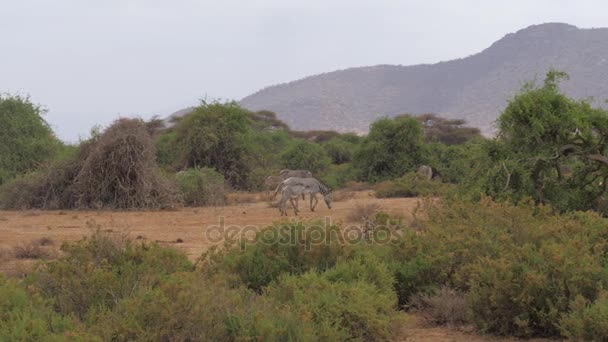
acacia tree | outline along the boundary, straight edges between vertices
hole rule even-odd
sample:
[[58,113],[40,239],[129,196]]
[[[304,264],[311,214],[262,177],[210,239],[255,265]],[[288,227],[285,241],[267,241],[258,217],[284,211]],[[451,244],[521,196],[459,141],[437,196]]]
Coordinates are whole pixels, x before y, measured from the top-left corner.
[[16,96],[6,96],[0,95],[0,184],[18,174],[33,170],[56,153],[62,144],[54,135],[50,127],[42,117],[44,111],[38,106],[34,104],[27,98]]
[[485,182],[497,193],[501,191],[522,196],[530,196],[540,203],[549,203],[561,210],[593,209],[596,201],[606,193],[606,182],[608,178],[608,112],[593,108],[586,101],[575,101],[564,95],[559,88],[559,81],[568,77],[565,73],[552,70],[547,73],[543,86],[538,87],[532,84],[526,85],[521,93],[513,98],[498,120],[499,135],[488,150],[488,156],[493,165],[488,165],[482,172],[486,173]]
[[371,125],[369,133],[355,153],[353,161],[354,166],[360,173],[362,179],[366,181],[378,181],[401,176],[408,171],[413,171],[423,160],[423,132],[421,124],[414,118],[407,116],[402,116],[394,119],[384,118],[378,120]]

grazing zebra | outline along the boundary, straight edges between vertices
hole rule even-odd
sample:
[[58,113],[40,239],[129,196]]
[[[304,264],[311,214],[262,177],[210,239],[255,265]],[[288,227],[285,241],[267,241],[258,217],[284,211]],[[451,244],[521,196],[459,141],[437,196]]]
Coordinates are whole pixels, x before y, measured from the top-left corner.
[[[293,170],[285,169],[280,171],[278,176],[272,175],[267,177],[264,183],[267,189],[270,189],[275,187],[282,182],[288,178],[292,177],[305,178],[314,178],[311,172],[307,170]],[[302,199],[305,200],[305,194],[302,194]]]
[[[310,193],[310,208],[313,212],[319,202],[315,194],[320,193],[323,195],[326,204],[329,209],[331,209],[332,203],[331,189],[316,178],[304,178],[290,177],[278,185],[273,196],[273,199],[278,192],[285,188],[291,187],[295,188],[289,192],[288,195],[296,192],[303,195],[306,193]],[[296,205],[297,207],[297,200]]]

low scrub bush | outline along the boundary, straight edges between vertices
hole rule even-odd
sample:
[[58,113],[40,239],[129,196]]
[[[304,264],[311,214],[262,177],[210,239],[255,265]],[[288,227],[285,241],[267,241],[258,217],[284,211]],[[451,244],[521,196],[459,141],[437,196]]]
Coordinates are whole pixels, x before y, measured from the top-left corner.
[[376,197],[381,198],[404,197],[416,197],[439,196],[446,194],[451,187],[451,185],[446,183],[442,183],[438,181],[423,179],[419,177],[414,173],[409,173],[402,177],[391,181],[381,182],[375,186],[375,191]]
[[606,341],[608,337],[608,293],[603,291],[597,300],[590,304],[583,296],[577,296],[572,304],[570,313],[564,315],[560,321],[560,328],[563,336],[571,340],[600,341]]
[[248,287],[259,292],[264,287],[284,273],[293,274],[300,274],[309,270],[314,269],[321,271],[334,267],[340,257],[344,252],[344,246],[338,238],[340,234],[336,226],[325,227],[322,223],[313,228],[300,223],[295,224],[277,225],[257,232],[254,239],[242,241],[228,249],[211,251],[203,257],[203,264],[207,272],[224,272],[238,275],[243,283]]
[[0,274],[0,341],[60,341],[64,340],[79,341],[95,341],[95,337],[75,332],[77,322],[68,316],[61,316],[53,310],[51,303],[38,294],[29,292],[18,284],[17,280],[7,280]]
[[464,293],[458,291],[443,285],[439,290],[432,294],[420,293],[413,296],[411,306],[419,310],[423,317],[428,323],[440,325],[453,325],[451,326],[466,324],[470,322],[470,309]]
[[153,244],[149,245],[144,244],[136,245],[127,240],[97,231],[91,237],[76,243],[65,243],[60,249],[66,254],[57,260],[49,262],[42,266],[31,275],[28,281],[39,289],[48,298],[54,299],[55,310],[64,315],[73,315],[83,320],[92,308],[111,308],[122,298],[129,296],[138,289],[158,285],[160,281],[175,272],[192,270],[193,266],[182,253]]
[[590,213],[577,213],[565,215],[554,215],[550,208],[535,207],[523,202],[519,205],[499,204],[484,199],[479,203],[459,202],[446,200],[444,204],[430,204],[428,219],[422,222],[420,233],[406,232],[398,245],[393,248],[390,264],[396,273],[396,289],[401,305],[411,304],[412,296],[418,293],[433,293],[443,285],[467,293],[473,320],[482,331],[523,337],[538,336],[560,336],[558,324],[562,316],[568,314],[575,297],[581,296],[591,303],[597,299],[602,288],[608,284],[604,254],[608,240],[606,224],[601,217]]
[[391,333],[391,324],[395,317],[395,295],[390,291],[386,291],[366,281],[337,281],[333,282],[324,275],[316,272],[308,272],[301,275],[282,276],[279,280],[266,290],[266,294],[279,302],[290,306],[302,317],[310,318],[316,326],[319,339],[331,341],[353,339],[369,341],[380,340],[389,340]]
[[190,169],[178,172],[175,177],[183,198],[185,204],[192,206],[202,206],[209,205],[214,206],[226,204],[226,185],[223,175],[209,168],[203,168],[199,169]]
[[21,259],[42,259],[50,257],[52,255],[52,251],[48,249],[46,244],[41,240],[35,240],[28,243],[25,243],[19,246],[15,246],[13,249],[13,254],[16,258]]

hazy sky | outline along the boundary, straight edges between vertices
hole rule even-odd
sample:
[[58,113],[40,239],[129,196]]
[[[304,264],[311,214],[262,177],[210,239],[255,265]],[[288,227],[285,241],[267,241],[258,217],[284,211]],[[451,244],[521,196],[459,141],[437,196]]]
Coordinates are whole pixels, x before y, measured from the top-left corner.
[[531,25],[546,22],[566,22],[583,28],[608,27],[608,3],[604,0],[512,0],[508,1],[478,0],[411,1],[401,0],[340,1],[322,0],[293,1],[287,0],[212,0],[0,0],[0,93],[30,94],[32,100],[48,109],[47,119],[60,138],[69,141],[88,136],[89,129],[96,124],[106,125],[119,116],[165,116],[184,107],[197,104],[200,98],[239,99],[266,86],[332,70],[365,65],[430,63],[462,57],[479,52],[506,34]]

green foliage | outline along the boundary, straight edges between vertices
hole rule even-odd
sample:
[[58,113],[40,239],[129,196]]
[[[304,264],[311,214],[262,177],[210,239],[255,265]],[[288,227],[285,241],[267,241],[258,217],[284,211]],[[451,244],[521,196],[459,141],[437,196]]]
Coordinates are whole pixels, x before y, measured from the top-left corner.
[[226,200],[226,196],[225,181],[223,175],[210,168],[204,168],[200,169],[190,169],[178,172],[175,177],[183,198],[185,204],[193,206],[198,206],[211,205],[215,206],[225,204]]
[[41,116],[45,113],[39,106],[32,104],[28,98],[0,95],[0,185],[15,176],[33,170],[45,161],[53,157],[63,145],[56,138],[49,126]]
[[608,298],[607,293],[603,291],[595,302],[589,304],[587,300],[581,296],[577,296],[571,306],[571,312],[563,317],[560,322],[560,326],[562,335],[570,340],[601,341],[606,341],[608,334]]
[[367,341],[376,340],[389,340],[391,335],[391,324],[395,317],[395,297],[393,293],[384,291],[372,284],[364,281],[342,281],[332,282],[325,275],[314,272],[309,272],[301,275],[283,276],[279,281],[268,288],[266,293],[279,302],[292,306],[301,317],[310,317],[317,327],[319,339],[330,341],[352,339]]
[[607,261],[603,256],[608,240],[603,219],[593,214],[583,213],[553,216],[548,208],[536,208],[523,204],[517,206],[493,203],[486,199],[478,203],[451,201],[445,206],[428,208],[432,213],[426,221],[420,222],[422,234],[406,234],[394,250],[393,267],[397,272],[397,290],[401,304],[407,304],[414,292],[432,292],[437,286],[446,285],[468,294],[474,321],[482,330],[494,333],[522,336],[557,336],[559,332],[557,324],[563,315],[568,313],[575,298],[580,295],[590,302],[596,300],[600,292],[608,283]]
[[416,173],[409,173],[402,177],[391,181],[387,181],[377,184],[375,188],[375,193],[376,197],[381,198],[408,197],[417,197],[440,196],[445,194],[450,190],[451,186],[436,180],[429,180],[417,177]]
[[241,108],[235,103],[214,103],[208,104],[204,103],[193,110],[193,112],[179,120],[174,129],[175,138],[171,139],[174,145],[173,150],[179,155],[177,168],[198,168],[207,167],[212,168],[223,174],[227,181],[234,187],[238,189],[246,188],[248,180],[247,178],[251,167],[247,160],[252,131],[249,112]]
[[321,223],[313,229],[301,223],[289,225],[276,225],[258,232],[253,240],[248,242],[245,240],[240,242],[239,248],[233,248],[226,251],[212,251],[205,256],[208,272],[226,272],[238,275],[244,284],[255,291],[260,291],[283,273],[300,274],[312,269],[325,270],[334,266],[343,251],[343,247],[338,239],[338,226],[325,227]]
[[382,118],[371,125],[369,134],[363,141],[354,156],[353,164],[359,171],[362,180],[375,182],[400,176],[409,171],[413,171],[423,161],[424,157],[422,138],[423,132],[420,123],[411,117],[401,117],[394,119]]
[[65,256],[56,261],[49,262],[32,275],[28,281],[37,286],[45,297],[53,299],[55,310],[63,315],[73,315],[84,320],[96,309],[112,309],[120,299],[130,296],[137,289],[156,286],[171,273],[193,270],[193,266],[182,253],[155,245],[134,245],[130,241],[113,237],[97,231],[88,239],[74,243],[65,243],[61,248]]
[[331,160],[333,164],[339,164],[348,163],[352,161],[353,156],[356,146],[355,144],[346,140],[341,137],[337,137],[339,138],[334,138],[323,144],[323,146]]
[[337,165],[335,164],[328,165],[330,166],[319,177],[322,182],[331,188],[334,189],[340,188],[344,186],[349,182],[357,180],[357,171],[353,167],[351,163]]
[[428,143],[441,143],[447,145],[457,145],[462,144],[471,139],[481,138],[480,130],[477,128],[464,126],[466,121],[458,119],[448,119],[442,118],[434,114],[425,114],[415,117],[422,124],[424,131],[424,140]]
[[[75,321],[69,317],[64,317],[54,312],[50,303],[37,293],[29,293],[15,281],[4,279],[0,274],[0,340],[5,341],[60,341],[67,340],[68,332],[75,328]],[[72,340],[87,340],[83,337],[79,339],[77,335],[71,334]]]
[[471,193],[480,191],[497,199],[506,199],[517,201],[525,197],[532,197],[536,202],[549,204],[561,211],[599,209],[597,202],[606,192],[606,180],[608,180],[608,145],[604,144],[608,136],[608,112],[598,109],[594,109],[586,102],[572,100],[561,93],[558,86],[560,79],[567,76],[563,73],[550,70],[542,87],[531,84],[526,85],[520,94],[515,96],[498,119],[499,138],[481,145],[482,153],[471,162],[478,164],[466,181]]
[[330,162],[325,150],[317,144],[304,141],[298,141],[288,148],[281,156],[282,164],[285,168],[297,170],[302,169],[311,171],[313,174],[322,173],[328,166]]

